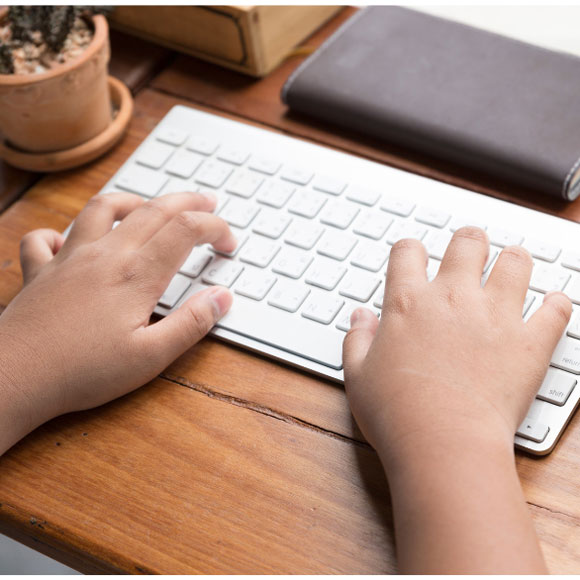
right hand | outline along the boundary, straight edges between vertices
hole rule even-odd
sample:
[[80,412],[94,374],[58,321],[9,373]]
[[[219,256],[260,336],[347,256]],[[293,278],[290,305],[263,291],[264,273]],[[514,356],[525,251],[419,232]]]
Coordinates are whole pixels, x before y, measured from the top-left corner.
[[430,283],[426,275],[427,254],[423,244],[414,240],[402,240],[392,248],[388,265],[386,290],[380,323],[371,311],[359,309],[353,313],[352,327],[343,343],[346,390],[354,416],[369,442],[383,453],[383,459],[413,460],[413,449],[463,440],[473,443],[495,440],[512,453],[514,433],[525,415],[545,375],[552,354],[570,318],[571,302],[563,293],[548,293],[543,304],[526,323],[521,317],[533,264],[529,253],[520,247],[508,247],[502,251],[485,285],[481,288],[481,275],[490,249],[486,232],[476,228],[462,228],[456,232],[448,247],[436,278]]

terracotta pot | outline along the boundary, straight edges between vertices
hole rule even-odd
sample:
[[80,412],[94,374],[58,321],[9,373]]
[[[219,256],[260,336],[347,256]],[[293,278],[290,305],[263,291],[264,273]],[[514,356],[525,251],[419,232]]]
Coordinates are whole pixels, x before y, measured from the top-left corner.
[[108,24],[103,15],[95,15],[93,19],[94,27],[94,36],[88,47],[78,58],[44,73],[25,75],[0,75],[0,131],[5,139],[12,147],[31,152],[50,152],[66,150],[86,142],[103,132],[113,122],[107,75],[107,68],[110,55]]

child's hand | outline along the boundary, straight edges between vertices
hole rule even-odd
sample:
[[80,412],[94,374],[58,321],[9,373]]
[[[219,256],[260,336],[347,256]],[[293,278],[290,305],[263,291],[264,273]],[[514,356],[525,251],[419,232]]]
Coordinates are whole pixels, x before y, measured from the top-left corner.
[[[217,249],[230,252],[237,244],[225,221],[211,214],[216,201],[200,194],[183,193],[165,196],[145,204],[137,195],[115,194],[95,196],[79,215],[66,241],[54,230],[37,230],[24,237],[20,248],[25,287],[0,317],[0,395],[13,406],[12,414],[26,417],[26,431],[59,414],[93,407],[125,394],[152,379],[177,357],[203,337],[231,305],[232,297],[227,289],[214,287],[192,297],[176,311],[152,326],[148,322],[159,298],[195,244],[210,242]],[[112,231],[113,222],[122,219],[122,223]]]
[[462,228],[453,237],[436,278],[429,284],[425,270],[427,255],[422,243],[406,239],[393,247],[388,265],[388,282],[380,324],[374,315],[363,309],[355,311],[352,329],[345,339],[344,356],[347,393],[355,418],[371,444],[384,453],[383,460],[401,453],[411,461],[411,449],[421,445],[428,446],[453,438],[465,440],[465,445],[475,444],[476,440],[501,440],[511,447],[514,435],[543,379],[552,353],[571,315],[570,299],[560,293],[549,294],[540,309],[525,323],[522,318],[522,309],[533,265],[529,254],[520,247],[504,248],[483,289],[480,282],[489,247],[486,234],[477,228]]

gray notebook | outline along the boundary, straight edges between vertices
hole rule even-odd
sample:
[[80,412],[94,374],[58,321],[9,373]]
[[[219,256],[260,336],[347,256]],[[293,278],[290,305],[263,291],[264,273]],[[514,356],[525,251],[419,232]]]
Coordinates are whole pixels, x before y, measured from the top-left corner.
[[571,201],[580,195],[580,57],[552,51],[458,23],[404,8],[390,6],[367,8],[358,12],[292,74],[283,88],[282,99],[292,109],[488,173],[494,176]]

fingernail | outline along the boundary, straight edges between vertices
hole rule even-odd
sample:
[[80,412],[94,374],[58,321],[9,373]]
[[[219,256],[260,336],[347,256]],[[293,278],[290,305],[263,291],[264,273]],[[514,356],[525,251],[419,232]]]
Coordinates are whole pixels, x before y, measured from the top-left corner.
[[216,321],[225,315],[231,306],[233,299],[232,295],[227,288],[216,286],[207,294],[213,306]]

